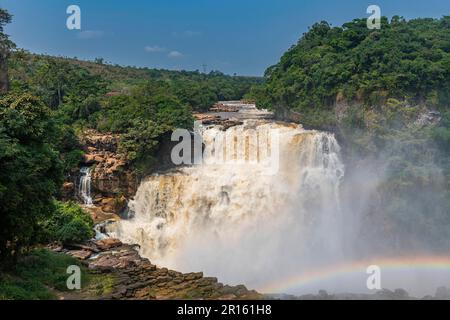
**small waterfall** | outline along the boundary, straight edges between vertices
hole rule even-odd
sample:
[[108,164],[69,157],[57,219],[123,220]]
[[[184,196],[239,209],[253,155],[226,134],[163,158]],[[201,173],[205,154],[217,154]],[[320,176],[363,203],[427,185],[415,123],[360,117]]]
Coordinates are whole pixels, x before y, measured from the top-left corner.
[[85,205],[89,206],[93,206],[93,201],[91,195],[91,168],[89,167],[82,167],[80,170],[80,181],[78,190],[78,194],[81,199]]

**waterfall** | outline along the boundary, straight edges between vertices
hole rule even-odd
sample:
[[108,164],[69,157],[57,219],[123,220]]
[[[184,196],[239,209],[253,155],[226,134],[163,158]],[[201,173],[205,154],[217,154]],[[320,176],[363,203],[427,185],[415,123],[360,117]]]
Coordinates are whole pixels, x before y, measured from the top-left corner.
[[85,205],[89,206],[93,206],[93,201],[91,195],[91,168],[89,167],[82,167],[80,170],[80,181],[78,190],[78,194],[81,199]]
[[[204,161],[201,165],[186,167],[169,173],[152,175],[142,182],[129,208],[134,212],[134,219],[120,221],[115,235],[126,242],[140,244],[141,254],[151,259],[155,263],[183,271],[201,270],[228,283],[244,283],[256,289],[268,281],[267,277],[278,277],[340,259],[344,248],[343,220],[339,200],[339,186],[344,173],[344,167],[340,159],[340,148],[332,133],[305,130],[299,125],[247,120],[243,124],[224,131],[217,127],[202,128],[201,133],[205,147]],[[279,139],[268,138],[275,131]],[[273,161],[278,161],[274,171]]]

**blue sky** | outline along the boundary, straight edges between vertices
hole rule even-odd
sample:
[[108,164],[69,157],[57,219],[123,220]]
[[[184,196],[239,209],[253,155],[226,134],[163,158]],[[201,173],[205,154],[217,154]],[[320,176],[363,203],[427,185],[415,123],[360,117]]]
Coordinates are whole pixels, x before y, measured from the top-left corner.
[[[229,74],[250,75],[262,75],[267,67],[278,62],[280,56],[314,23],[324,19],[336,26],[358,17],[368,17],[366,10],[370,4],[378,4],[385,16],[401,15],[408,19],[418,17],[439,17],[450,14],[450,0],[444,0],[299,0],[88,0],[0,0],[0,6],[9,10],[14,16],[14,22],[6,28],[13,41],[20,47],[34,52],[90,59],[101,57],[110,62],[126,65],[173,69],[202,70],[205,63],[208,71],[215,69]],[[66,27],[66,8],[72,4],[80,6],[82,13],[82,29],[69,31]]]

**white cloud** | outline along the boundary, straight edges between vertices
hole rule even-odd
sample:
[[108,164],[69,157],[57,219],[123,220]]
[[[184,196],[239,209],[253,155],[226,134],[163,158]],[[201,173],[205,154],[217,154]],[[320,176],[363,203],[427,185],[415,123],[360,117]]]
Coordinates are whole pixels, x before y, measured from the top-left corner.
[[143,49],[147,52],[151,53],[164,52],[168,50],[166,48],[155,45],[156,46],[147,46]]
[[171,51],[168,55],[169,58],[179,58],[183,57],[183,54],[181,52],[177,51]]
[[80,39],[87,40],[91,39],[100,38],[104,36],[104,32],[103,31],[95,30],[88,30],[77,33],[77,37]]

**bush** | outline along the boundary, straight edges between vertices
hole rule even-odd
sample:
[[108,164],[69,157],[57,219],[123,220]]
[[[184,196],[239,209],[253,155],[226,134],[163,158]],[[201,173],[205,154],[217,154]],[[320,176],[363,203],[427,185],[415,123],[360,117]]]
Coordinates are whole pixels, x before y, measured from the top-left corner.
[[41,241],[48,242],[57,241],[63,243],[81,242],[89,239],[94,236],[93,226],[94,224],[90,215],[78,205],[72,202],[62,203],[64,202],[55,201],[55,209],[52,215],[41,222],[42,230],[42,234]]

